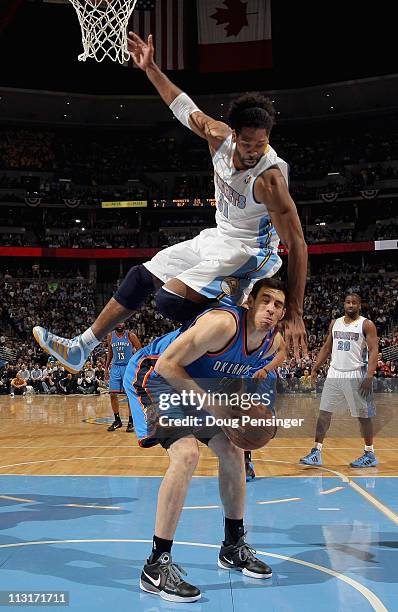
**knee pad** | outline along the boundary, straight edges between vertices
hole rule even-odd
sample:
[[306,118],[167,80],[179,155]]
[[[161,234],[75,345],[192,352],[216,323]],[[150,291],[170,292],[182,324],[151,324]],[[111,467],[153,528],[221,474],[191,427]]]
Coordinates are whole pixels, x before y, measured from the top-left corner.
[[129,271],[114,295],[114,299],[121,305],[130,310],[136,310],[149,295],[154,292],[155,287],[151,273],[142,264],[132,267]]
[[213,300],[206,300],[200,303],[196,303],[183,297],[169,291],[163,287],[155,295],[156,304],[159,312],[165,317],[175,322],[184,324],[194,318],[209,308],[213,305],[218,305],[218,302]]

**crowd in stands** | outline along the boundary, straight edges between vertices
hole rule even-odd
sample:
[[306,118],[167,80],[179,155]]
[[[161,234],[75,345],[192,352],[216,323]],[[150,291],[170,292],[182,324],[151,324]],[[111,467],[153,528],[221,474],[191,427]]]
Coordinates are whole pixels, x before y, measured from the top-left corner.
[[40,279],[11,281],[7,278],[0,282],[0,303],[3,321],[11,327],[17,337],[25,339],[30,338],[31,330],[34,325],[45,323],[56,333],[65,333],[73,336],[87,328],[95,315],[94,296],[94,289],[87,281],[76,279],[68,282],[61,280],[48,282]]
[[[174,136],[167,136],[154,130],[140,133],[136,130],[88,129],[70,129],[56,128],[47,130],[4,126],[0,128],[0,170],[44,170],[69,175],[76,184],[115,184],[124,183],[130,172],[167,171],[193,171],[204,171],[212,167],[206,144],[190,132],[181,130]],[[276,126],[272,134],[272,145],[281,157],[287,160],[294,171],[294,179],[323,178],[328,172],[358,163],[364,166],[365,175],[359,178],[361,184],[372,184],[372,179],[397,178],[397,170],[394,165],[380,166],[379,163],[398,159],[398,131],[395,119],[379,117],[366,121],[366,130],[363,121],[339,122],[337,131],[334,122],[304,126]],[[366,176],[366,164],[372,164],[371,172]]]
[[[58,334],[71,337],[81,332],[89,326],[95,317],[94,288],[81,277],[68,281],[47,281],[42,279],[18,280],[5,273],[0,280],[0,325],[10,333],[0,335],[0,363],[8,364],[0,370],[0,393],[22,394],[35,392],[48,394],[97,393],[105,387],[103,370],[105,360],[106,346],[103,342],[94,352],[90,361],[79,375],[70,375],[57,363],[48,363],[47,357],[31,337],[31,328],[36,324],[42,324]],[[290,357],[279,370],[279,388],[285,392],[308,392],[314,389],[310,376],[312,366],[326,335],[330,320],[342,314],[342,301],[347,290],[358,292],[362,298],[362,314],[375,322],[380,339],[380,354],[375,379],[376,391],[398,391],[398,386],[393,382],[398,376],[398,272],[391,263],[390,271],[376,266],[368,266],[367,270],[359,273],[355,267],[346,265],[343,273],[339,266],[330,266],[308,280],[305,300],[304,315],[308,336],[308,355],[299,360]],[[153,298],[149,298],[129,320],[128,325],[144,345],[175,328],[175,324],[165,318],[158,312]],[[323,382],[327,368],[326,363],[319,375],[315,389],[319,389]],[[386,348],[397,346],[392,356],[384,359],[382,354]]]
[[[0,201],[20,201],[19,195],[5,190],[26,187],[26,172],[41,172],[35,190],[44,200],[65,197],[78,197],[89,203],[108,197],[117,199],[123,195],[132,199],[213,197],[212,166],[206,143],[188,130],[177,130],[174,137],[154,130],[141,131],[133,130],[65,128],[42,129],[0,126]],[[398,127],[395,117],[388,117],[390,129],[386,130],[387,118],[379,117],[364,121],[359,119],[348,124],[328,122],[320,125],[296,126],[276,126],[272,134],[271,143],[281,157],[289,163],[292,194],[296,200],[318,198],[321,193],[333,191],[345,197],[376,186],[385,181],[398,180]],[[338,177],[338,182],[330,183],[330,173]],[[69,179],[67,185],[58,183],[60,179]],[[20,176],[10,173],[21,172]]]
[[[38,220],[26,215],[17,222],[25,224],[14,228],[14,232],[0,231],[0,242],[2,246],[26,247],[73,248],[162,248],[195,237],[203,228],[215,226],[214,207],[207,214],[193,215],[186,209],[178,220],[164,212],[161,219],[157,219],[157,211],[151,211],[153,215],[147,214],[141,218],[141,227],[136,227],[137,219],[133,219],[130,227],[108,220],[106,228],[100,215],[86,222],[81,219],[76,223],[74,218],[79,213],[69,214],[71,225],[62,228],[61,224],[53,229],[50,223],[52,217],[57,218],[54,210],[46,215],[46,227],[38,224]],[[357,223],[340,209],[340,218],[338,217],[339,211],[331,213],[314,213],[307,223],[301,218],[307,244],[345,243],[398,238],[398,219],[383,209],[379,209],[379,219],[369,220],[369,224],[364,224],[361,219]]]

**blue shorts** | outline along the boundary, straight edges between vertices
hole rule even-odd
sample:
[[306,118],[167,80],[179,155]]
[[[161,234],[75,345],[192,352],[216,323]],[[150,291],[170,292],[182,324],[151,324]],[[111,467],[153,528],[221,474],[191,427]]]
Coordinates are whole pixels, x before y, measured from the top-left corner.
[[112,365],[110,369],[109,382],[109,393],[123,393],[125,392],[123,384],[123,381],[127,367],[127,365]]

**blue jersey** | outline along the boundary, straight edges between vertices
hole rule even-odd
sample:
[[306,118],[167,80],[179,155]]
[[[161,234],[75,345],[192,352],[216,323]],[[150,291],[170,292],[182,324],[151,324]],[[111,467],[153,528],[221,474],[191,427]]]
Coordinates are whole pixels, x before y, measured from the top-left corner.
[[[207,353],[184,368],[206,392],[232,392],[241,390],[241,383],[235,384],[234,379],[245,379],[245,392],[255,392],[268,398],[268,408],[273,411],[275,399],[274,379],[268,377],[260,382],[251,379],[255,371],[264,366],[272,352],[273,343],[278,329],[269,330],[260,345],[254,350],[249,352],[247,346],[247,308],[230,306],[216,309],[229,312],[234,316],[236,323],[236,332],[227,344],[217,352]],[[179,405],[177,397],[177,405],[173,402],[166,407],[163,400],[169,398],[173,385],[157,374],[154,369],[158,358],[182,333],[196,322],[201,315],[186,325],[157,339],[137,352],[130,361],[124,377],[124,387],[128,397],[139,446],[148,447],[158,443],[157,428],[158,409],[165,411],[161,414],[170,418],[181,418],[192,411],[197,416],[197,408],[193,406]]]
[[[247,309],[240,307],[224,307],[217,309],[229,312],[234,316],[237,325],[235,334],[224,348],[215,353],[207,353],[184,368],[193,379],[222,378],[251,378],[256,370],[265,365],[263,355],[269,354],[277,330],[273,328],[269,330],[259,347],[249,353],[247,348],[246,329]],[[153,366],[156,360],[174,340],[196,322],[203,313],[187,326],[185,326],[156,339],[137,353],[136,357],[140,359],[147,357],[153,359]],[[156,373],[152,371],[149,377],[156,377]]]
[[113,355],[111,364],[112,366],[116,365],[120,366],[122,365],[126,366],[130,360],[133,354],[133,348],[128,336],[128,331],[126,330],[122,336],[118,336],[113,330],[111,337],[111,344]]

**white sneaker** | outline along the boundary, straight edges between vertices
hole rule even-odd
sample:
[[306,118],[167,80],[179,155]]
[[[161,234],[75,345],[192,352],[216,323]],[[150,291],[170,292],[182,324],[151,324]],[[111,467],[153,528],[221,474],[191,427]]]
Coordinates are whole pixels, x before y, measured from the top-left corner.
[[33,327],[33,334],[35,339],[43,350],[55,357],[63,366],[66,370],[72,373],[78,373],[83,367],[91,351],[83,342],[80,335],[72,339],[68,339],[58,336],[39,326]]

